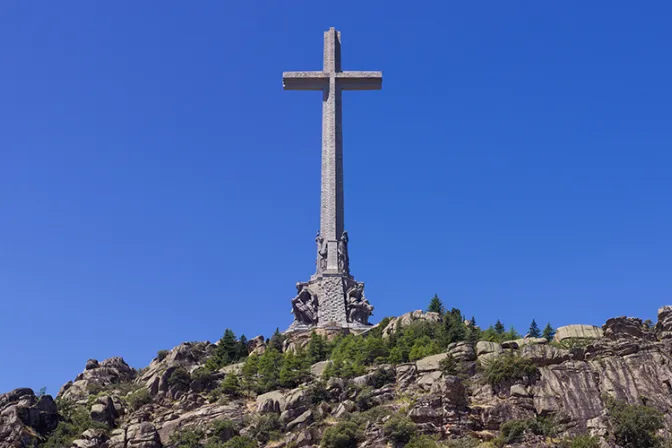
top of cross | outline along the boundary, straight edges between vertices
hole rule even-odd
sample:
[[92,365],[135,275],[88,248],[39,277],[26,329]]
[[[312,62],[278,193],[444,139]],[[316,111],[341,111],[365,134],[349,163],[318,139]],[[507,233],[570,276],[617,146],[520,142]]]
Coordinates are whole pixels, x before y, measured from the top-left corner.
[[343,90],[377,90],[382,88],[382,71],[350,71],[342,72],[341,67],[341,52],[340,33],[333,27],[324,32],[324,48],[323,71],[287,72],[283,72],[283,89],[288,90],[322,90],[327,87],[331,78],[337,81],[337,86]]

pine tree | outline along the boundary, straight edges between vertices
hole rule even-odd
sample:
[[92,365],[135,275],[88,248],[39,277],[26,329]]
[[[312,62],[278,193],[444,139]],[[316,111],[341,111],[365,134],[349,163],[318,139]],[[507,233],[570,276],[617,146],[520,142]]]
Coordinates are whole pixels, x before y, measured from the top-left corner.
[[466,328],[462,314],[460,310],[456,308],[452,308],[451,311],[445,313],[443,317],[443,342],[445,346],[451,343],[465,340],[466,334]]
[[269,342],[269,345],[282,354],[283,348],[284,336],[279,332],[279,328],[276,328],[276,329]]
[[545,338],[550,342],[553,338],[555,334],[555,331],[549,322],[544,329],[541,336]]
[[533,319],[530,325],[528,332],[528,336],[532,338],[537,338],[541,337],[541,332],[535,320]]
[[442,317],[445,312],[445,308],[442,302],[436,293],[433,298],[431,300],[427,310],[429,312],[435,312],[439,314]]
[[326,339],[314,332],[312,332],[309,344],[307,349],[310,362],[312,364],[325,360],[328,356],[328,349]]
[[236,361],[246,358],[248,356],[248,352],[247,345],[248,341],[245,335],[241,335],[237,343],[236,354]]
[[241,389],[239,380],[238,375],[233,373],[229,373],[231,374],[227,374],[222,383],[221,388],[222,392],[227,395],[234,397],[239,395]]
[[500,336],[504,334],[506,330],[505,327],[499,319],[498,319],[495,324],[494,327],[495,333]]
[[277,388],[279,381],[279,376],[283,361],[283,355],[272,347],[268,347],[259,358],[258,363],[258,392],[263,393]]
[[475,318],[472,316],[468,326],[467,325],[466,340],[471,343],[474,344],[481,339],[481,331],[476,324]]

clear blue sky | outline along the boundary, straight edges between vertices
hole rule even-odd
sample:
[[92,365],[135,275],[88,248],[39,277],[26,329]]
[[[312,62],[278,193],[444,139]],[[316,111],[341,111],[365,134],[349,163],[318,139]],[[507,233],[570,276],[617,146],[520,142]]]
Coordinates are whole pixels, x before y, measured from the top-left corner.
[[250,337],[288,327],[295,282],[306,280],[314,269],[314,234],[318,227],[321,112],[320,93],[282,91],[281,71],[321,69],[323,31],[333,25],[342,31],[344,69],[384,71],[383,91],[344,93],[346,227],[350,235],[353,273],[364,282],[377,319],[424,307],[434,293],[486,326],[498,319],[523,331],[534,317],[540,324],[603,323],[610,316],[628,315],[655,319],[657,307],[672,303],[672,81],[670,2],[433,2],[367,1],[145,2],[3,1],[0,16],[0,392],[24,385],[52,393],[83,369],[87,358],[122,356],[134,367],[146,366],[158,349],[170,348],[186,340],[217,340],[227,326]]

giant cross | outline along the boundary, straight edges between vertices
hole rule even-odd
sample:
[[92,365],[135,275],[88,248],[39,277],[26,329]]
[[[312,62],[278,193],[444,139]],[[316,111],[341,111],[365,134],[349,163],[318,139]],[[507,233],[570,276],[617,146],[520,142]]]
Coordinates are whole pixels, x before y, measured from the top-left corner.
[[342,125],[342,90],[379,90],[382,86],[382,72],[341,71],[341,51],[340,34],[333,27],[324,33],[324,58],[322,71],[290,72],[283,72],[283,86],[285,90],[319,90],[323,91],[322,114],[322,155],[321,188],[320,233],[327,243],[327,271],[337,270],[336,245],[344,230],[343,164]]
[[377,90],[382,88],[382,73],[375,71],[341,71],[341,34],[332,27],[324,33],[323,71],[283,72],[283,89],[288,90],[322,90],[322,146],[320,229],[317,239],[317,270],[309,282],[297,284],[297,295],[292,302],[295,321],[290,329],[319,326],[355,327],[368,325],[368,317],[373,309],[363,295],[363,283],[356,282],[349,273],[349,259],[347,253],[348,238],[344,226],[342,111],[342,90]]

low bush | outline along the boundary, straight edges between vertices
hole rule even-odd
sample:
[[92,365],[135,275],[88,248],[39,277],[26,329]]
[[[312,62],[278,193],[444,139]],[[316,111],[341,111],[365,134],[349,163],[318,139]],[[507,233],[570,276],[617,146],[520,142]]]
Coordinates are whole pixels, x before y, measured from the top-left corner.
[[544,417],[538,417],[535,419],[511,420],[504,423],[500,426],[500,434],[497,440],[499,445],[508,444],[518,442],[523,438],[526,432],[529,432],[536,435],[541,435],[549,437],[556,433],[556,423],[552,418]]
[[215,420],[211,425],[212,432],[209,438],[210,439],[220,442],[227,442],[238,434],[238,427],[233,421],[226,419]]
[[271,413],[256,416],[249,430],[250,436],[259,442],[265,444],[272,440],[276,440],[281,437],[283,427],[279,420],[278,415]]
[[223,445],[223,448],[257,448],[258,444],[252,439],[248,437],[242,436],[235,436],[230,440]]
[[174,388],[181,390],[188,390],[191,380],[190,374],[182,367],[177,367],[171,374],[168,379],[168,383],[169,387]]
[[335,425],[328,428],[324,431],[321,443],[321,447],[326,448],[356,448],[358,443],[362,437],[362,431],[356,423],[349,421],[342,421]]
[[416,435],[411,438],[409,442],[405,446],[405,448],[439,448],[440,446],[435,439],[427,435]]
[[127,402],[130,408],[134,411],[151,402],[152,400],[148,390],[144,387],[130,394],[126,398]]
[[398,414],[393,416],[384,424],[383,429],[384,435],[396,444],[401,444],[405,446],[415,434],[417,429],[416,425],[408,417]]
[[89,429],[100,429],[105,431],[109,430],[106,424],[92,421],[90,417],[89,412],[85,407],[66,400],[57,400],[57,406],[59,414],[64,418],[58,424],[54,431],[47,436],[40,446],[40,448],[60,448],[68,446],[84,432]]
[[201,441],[204,436],[203,431],[196,429],[184,429],[182,430],[178,430],[172,433],[169,439],[170,445],[175,448],[201,448]]
[[579,435],[572,438],[565,439],[559,443],[559,448],[600,448],[600,442],[599,438],[587,435]]
[[538,369],[531,360],[513,353],[506,353],[496,357],[482,365],[487,383],[490,384],[494,391],[499,391],[517,382],[522,381],[526,383],[531,383],[535,381],[538,375]]
[[162,349],[164,350],[159,350],[157,353],[157,359],[158,361],[162,361],[166,358],[169,353],[169,350],[168,350]]
[[661,412],[644,404],[632,405],[609,398],[607,401],[608,420],[611,428],[612,437],[615,443],[624,448],[653,448],[661,446],[663,442],[656,432],[664,427],[664,421]]

